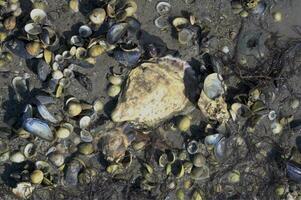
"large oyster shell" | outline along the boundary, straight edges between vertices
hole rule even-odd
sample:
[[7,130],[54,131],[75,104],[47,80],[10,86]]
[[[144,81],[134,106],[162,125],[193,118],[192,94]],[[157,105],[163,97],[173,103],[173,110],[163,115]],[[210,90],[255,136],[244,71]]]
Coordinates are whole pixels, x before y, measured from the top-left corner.
[[130,72],[124,89],[120,97],[117,106],[111,115],[113,122],[120,122],[129,121],[148,126],[154,126],[161,122],[182,111],[188,105],[189,101],[184,80],[191,80],[194,75],[189,64],[181,59],[170,56],[165,56],[167,57],[160,58],[154,62],[146,62],[141,64]]

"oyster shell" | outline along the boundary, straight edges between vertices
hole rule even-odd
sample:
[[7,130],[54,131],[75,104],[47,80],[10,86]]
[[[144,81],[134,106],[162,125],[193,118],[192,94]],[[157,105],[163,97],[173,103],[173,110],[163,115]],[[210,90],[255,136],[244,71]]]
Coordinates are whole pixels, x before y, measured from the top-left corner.
[[178,113],[184,110],[189,103],[189,99],[186,97],[186,93],[184,79],[185,74],[185,81],[188,76],[194,76],[188,63],[178,58],[175,58],[171,56],[167,56],[157,60],[157,62],[147,62],[143,63],[139,66],[131,71],[121,96],[120,96],[118,104],[111,116],[113,121],[116,122],[130,121],[136,123],[148,126],[154,126],[163,120],[165,120]]

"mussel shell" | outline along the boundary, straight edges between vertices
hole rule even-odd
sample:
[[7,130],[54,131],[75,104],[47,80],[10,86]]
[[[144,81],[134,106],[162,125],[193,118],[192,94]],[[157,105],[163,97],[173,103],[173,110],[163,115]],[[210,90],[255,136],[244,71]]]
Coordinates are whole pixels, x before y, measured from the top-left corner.
[[6,41],[4,44],[7,49],[12,53],[18,56],[19,57],[26,59],[30,59],[34,57],[28,53],[25,47],[25,43],[23,41],[16,39],[11,39],[13,40]]
[[54,117],[48,110],[46,106],[42,104],[38,104],[37,107],[39,113],[43,118],[44,119],[50,122],[55,124],[60,122],[59,121],[59,120]]
[[67,166],[67,168],[65,176],[65,180],[68,185],[72,185],[73,186],[77,185],[78,181],[78,176],[80,169],[81,171],[82,165],[78,160],[72,160]]
[[27,104],[24,110],[22,115],[22,119],[23,121],[28,118],[32,118],[33,113],[33,109],[31,105],[29,104]]
[[54,50],[57,48],[58,48],[59,40],[59,38],[56,32],[49,27],[44,27],[41,34],[40,33],[40,38],[42,43],[47,46],[48,46],[52,47],[50,48]]
[[131,66],[129,67],[135,66],[138,62],[141,56],[141,51],[139,49],[135,49],[133,50],[128,51],[118,50],[114,50],[113,55],[115,60],[121,64],[127,66]]
[[42,59],[41,58],[38,62],[37,67],[38,76],[41,81],[45,81],[50,73],[51,71],[51,69],[49,65]]
[[47,123],[39,119],[35,118],[27,118],[23,123],[23,128],[30,133],[41,138],[49,141],[53,140],[54,137],[52,132],[50,128]]
[[42,31],[42,30],[41,26],[35,23],[28,23],[30,24],[26,24],[24,28],[24,29],[28,34],[33,35],[37,35],[41,33]]
[[120,40],[126,33],[127,32],[128,24],[126,23],[117,23],[119,24],[114,24],[109,30],[106,35],[107,42],[110,44],[114,44]]
[[255,8],[254,8],[250,11],[254,14],[260,15],[264,13],[266,9],[266,3],[265,3],[261,1],[260,1]]
[[82,38],[86,38],[92,35],[92,31],[90,27],[86,25],[82,25],[79,29],[79,36],[84,37]]
[[286,163],[286,171],[288,178],[298,183],[301,183],[301,166],[298,164],[294,162],[291,161]]
[[228,153],[228,149],[227,142],[226,138],[222,138],[215,146],[214,151],[215,156],[218,161],[222,161],[227,157]]
[[55,101],[53,97],[49,96],[41,95],[37,95],[35,98],[40,104],[45,105],[55,103]]
[[206,145],[216,145],[223,137],[223,135],[218,133],[219,134],[215,134],[211,135],[205,137],[205,141],[204,141]]

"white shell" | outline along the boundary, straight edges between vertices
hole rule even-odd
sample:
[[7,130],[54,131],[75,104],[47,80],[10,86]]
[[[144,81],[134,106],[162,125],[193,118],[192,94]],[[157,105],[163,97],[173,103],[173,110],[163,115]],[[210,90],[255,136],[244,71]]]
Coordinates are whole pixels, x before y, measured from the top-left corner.
[[64,159],[65,161],[63,154],[57,153],[51,153],[49,156],[49,161],[54,165],[57,167],[59,167],[63,165],[64,163]]
[[35,155],[36,153],[36,151],[33,143],[29,143],[25,146],[24,151],[24,153],[23,151],[25,157],[28,158],[29,158]]
[[45,23],[46,21],[47,15],[45,11],[41,9],[33,9],[30,14],[31,19],[35,22],[38,23]]
[[25,161],[25,156],[20,152],[15,152],[17,153],[13,153],[10,157],[10,161],[16,163],[20,163],[24,161]]
[[167,15],[171,10],[171,5],[167,2],[159,2],[156,6],[156,11],[161,15]]
[[17,197],[24,199],[28,199],[31,195],[34,189],[34,187],[30,184],[32,183],[26,182],[21,182],[17,184],[16,188],[13,188],[12,191]]
[[41,27],[39,27],[41,26],[35,23],[28,23],[30,24],[26,24],[24,28],[24,29],[28,34],[33,35],[37,35],[41,33],[42,31]]
[[93,138],[90,132],[85,130],[82,130],[80,133],[80,137],[83,142],[92,142],[93,140]]
[[54,72],[53,70],[52,77],[53,78],[58,80],[62,78],[63,78],[63,73],[59,70],[55,70]]
[[203,90],[208,98],[213,99],[217,98],[218,97],[222,94],[224,93],[224,89],[221,81],[222,79],[220,75],[216,73],[211,73],[213,74],[210,74],[205,78]]
[[91,122],[91,118],[89,116],[85,116],[81,118],[79,122],[80,128],[83,129],[84,129],[88,128]]

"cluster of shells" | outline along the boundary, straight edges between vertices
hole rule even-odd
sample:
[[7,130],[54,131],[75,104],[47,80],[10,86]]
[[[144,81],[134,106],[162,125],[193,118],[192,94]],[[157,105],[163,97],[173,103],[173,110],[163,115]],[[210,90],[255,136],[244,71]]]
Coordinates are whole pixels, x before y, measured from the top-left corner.
[[[113,176],[125,173],[136,159],[135,154],[144,150],[148,140],[138,139],[155,129],[176,116],[178,117],[169,128],[180,134],[189,132],[193,120],[188,110],[191,106],[195,109],[199,109],[208,121],[204,140],[188,140],[182,149],[161,151],[156,163],[142,162],[140,187],[150,191],[156,188],[157,170],[163,170],[168,180],[167,190],[176,190],[177,199],[184,199],[186,191],[191,191],[192,199],[201,199],[205,196],[198,187],[194,187],[196,182],[204,182],[209,179],[214,167],[226,160],[233,150],[229,147],[234,145],[243,151],[246,142],[240,137],[226,137],[227,124],[240,118],[257,117],[254,123],[259,123],[265,116],[271,120],[271,129],[274,134],[281,134],[283,128],[291,119],[278,119],[275,111],[267,114],[261,114],[266,108],[264,103],[260,98],[260,89],[251,91],[246,101],[238,100],[229,106],[226,101],[227,87],[219,73],[211,73],[205,79],[196,106],[191,102],[186,94],[187,86],[184,79],[197,81],[194,71],[186,61],[172,56],[156,57],[146,60],[142,59],[142,52],[138,44],[131,42],[131,38],[135,38],[140,28],[140,22],[136,19],[137,3],[131,0],[121,1],[112,0],[100,7],[94,9],[88,14],[89,23],[79,27],[78,33],[69,38],[68,47],[62,51],[60,48],[59,37],[47,15],[45,4],[38,4],[30,13],[30,20],[26,22],[21,34],[6,40],[6,35],[0,36],[4,49],[2,53],[7,59],[12,60],[11,53],[27,60],[34,60],[38,78],[48,86],[44,94],[31,96],[30,76],[26,74],[13,78],[12,83],[16,100],[26,105],[19,119],[13,123],[14,132],[27,143],[18,149],[11,150],[6,142],[0,142],[0,162],[25,163],[32,160],[34,166],[24,165],[23,170],[10,176],[18,183],[12,191],[19,197],[28,198],[37,186],[72,186],[90,183],[101,173],[108,173]],[[77,71],[80,67],[89,68],[95,66],[97,58],[105,53],[109,54],[123,66],[132,67],[125,81],[119,74],[108,75],[109,86],[107,92],[109,97],[119,99],[105,127],[100,130],[92,128],[103,112],[104,104],[100,98],[88,103],[73,96],[67,96],[66,92],[74,78],[87,89],[92,87],[86,76]],[[195,18],[176,17],[171,23],[178,32],[178,39],[181,44],[188,44],[196,38],[199,29],[195,30]],[[16,0],[5,3],[14,15],[2,20],[5,31],[0,34],[7,34],[15,28],[16,18],[20,12]],[[171,8],[169,3],[161,2],[155,6],[160,16],[154,23],[163,30],[160,20],[166,17]],[[225,181],[232,186],[240,182],[240,171],[235,169],[226,174]],[[90,161],[101,156],[107,161],[102,171],[90,165]],[[69,6],[73,12],[79,12],[79,0],[69,0]],[[242,6],[254,9],[259,5],[258,1],[253,1],[254,5],[249,2]],[[107,31],[100,35],[96,32],[104,25],[108,26]],[[296,99],[291,105],[295,109],[300,105]],[[42,148],[46,153],[42,157],[37,150]],[[63,110],[57,106],[64,99]],[[251,126],[248,131],[254,131]]]

